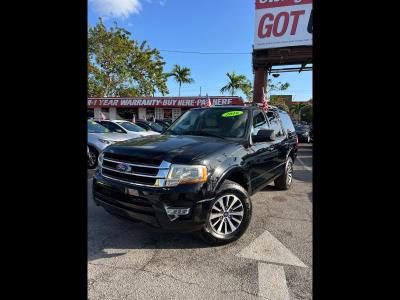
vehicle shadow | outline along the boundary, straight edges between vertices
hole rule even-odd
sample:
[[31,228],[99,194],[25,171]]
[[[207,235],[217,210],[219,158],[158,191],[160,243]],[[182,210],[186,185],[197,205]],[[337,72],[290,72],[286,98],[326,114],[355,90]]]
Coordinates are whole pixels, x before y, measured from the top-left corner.
[[260,190],[263,191],[278,191],[280,190],[273,185],[274,184],[270,184],[268,185],[262,189]]
[[[144,249],[188,249],[213,248],[199,238],[195,233],[178,233],[165,231],[155,228],[153,228],[141,223],[132,223],[131,221],[111,215],[108,216],[94,222],[98,224],[89,225],[88,248],[88,261],[103,258],[110,258],[122,255],[129,251]],[[117,253],[107,253],[111,251]],[[100,225],[98,222],[104,222]],[[97,227],[92,229],[90,227]]]

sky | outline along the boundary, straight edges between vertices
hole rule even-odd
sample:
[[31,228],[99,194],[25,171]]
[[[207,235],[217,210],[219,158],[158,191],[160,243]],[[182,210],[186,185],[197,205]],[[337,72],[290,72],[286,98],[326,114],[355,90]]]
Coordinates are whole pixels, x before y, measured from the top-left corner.
[[[166,63],[164,72],[170,72],[175,64],[190,68],[194,84],[182,85],[181,96],[199,96],[201,87],[202,95],[216,96],[221,95],[220,90],[227,82],[226,73],[234,71],[238,74],[245,74],[253,83],[253,76],[251,54],[252,50],[254,31],[255,13],[254,0],[88,0],[88,26],[94,26],[100,16],[108,28],[116,21],[119,25],[132,33],[131,38],[140,41],[146,40],[150,47],[162,50],[197,52],[240,53],[246,54],[192,54],[160,51]],[[312,72],[300,72],[283,73],[277,78],[271,78],[275,82],[289,82],[289,89],[281,93],[293,95],[293,101],[305,101],[312,98]],[[168,80],[169,96],[178,96],[178,84],[170,77]],[[239,91],[238,96],[245,96]]]

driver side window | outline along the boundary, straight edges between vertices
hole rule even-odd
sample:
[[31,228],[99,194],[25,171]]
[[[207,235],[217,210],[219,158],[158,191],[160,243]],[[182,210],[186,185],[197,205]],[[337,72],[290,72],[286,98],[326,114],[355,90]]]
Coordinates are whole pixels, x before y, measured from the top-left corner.
[[268,129],[268,123],[262,110],[255,110],[253,114],[253,122],[252,131],[252,135],[257,135],[258,131],[261,129]]
[[284,133],[281,125],[279,119],[275,113],[271,111],[270,110],[267,114],[268,120],[270,121],[271,127],[275,132],[276,137],[279,137],[284,135]]

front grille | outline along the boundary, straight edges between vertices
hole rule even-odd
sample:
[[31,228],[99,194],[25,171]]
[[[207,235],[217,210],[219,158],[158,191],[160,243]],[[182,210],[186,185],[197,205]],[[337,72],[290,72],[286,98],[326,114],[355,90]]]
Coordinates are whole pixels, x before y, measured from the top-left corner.
[[153,158],[149,158],[137,157],[127,155],[111,153],[104,153],[104,157],[109,159],[113,159],[131,163],[136,164],[143,164],[147,165],[158,166],[162,163],[162,159]]
[[[107,178],[134,185],[139,185],[155,187],[164,186],[164,181],[168,174],[170,163],[156,159],[146,159],[125,155],[121,155],[113,153],[104,153],[103,161],[101,167],[102,175]],[[121,163],[123,168],[117,168]]]

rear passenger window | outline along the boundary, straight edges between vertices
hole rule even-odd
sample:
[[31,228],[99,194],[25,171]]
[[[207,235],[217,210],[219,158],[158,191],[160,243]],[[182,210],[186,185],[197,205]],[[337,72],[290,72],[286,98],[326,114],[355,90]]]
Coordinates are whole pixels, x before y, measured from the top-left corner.
[[274,130],[275,132],[276,137],[279,137],[284,135],[279,119],[275,113],[271,111],[269,111],[268,113],[267,111],[267,116],[270,123],[270,128]]

